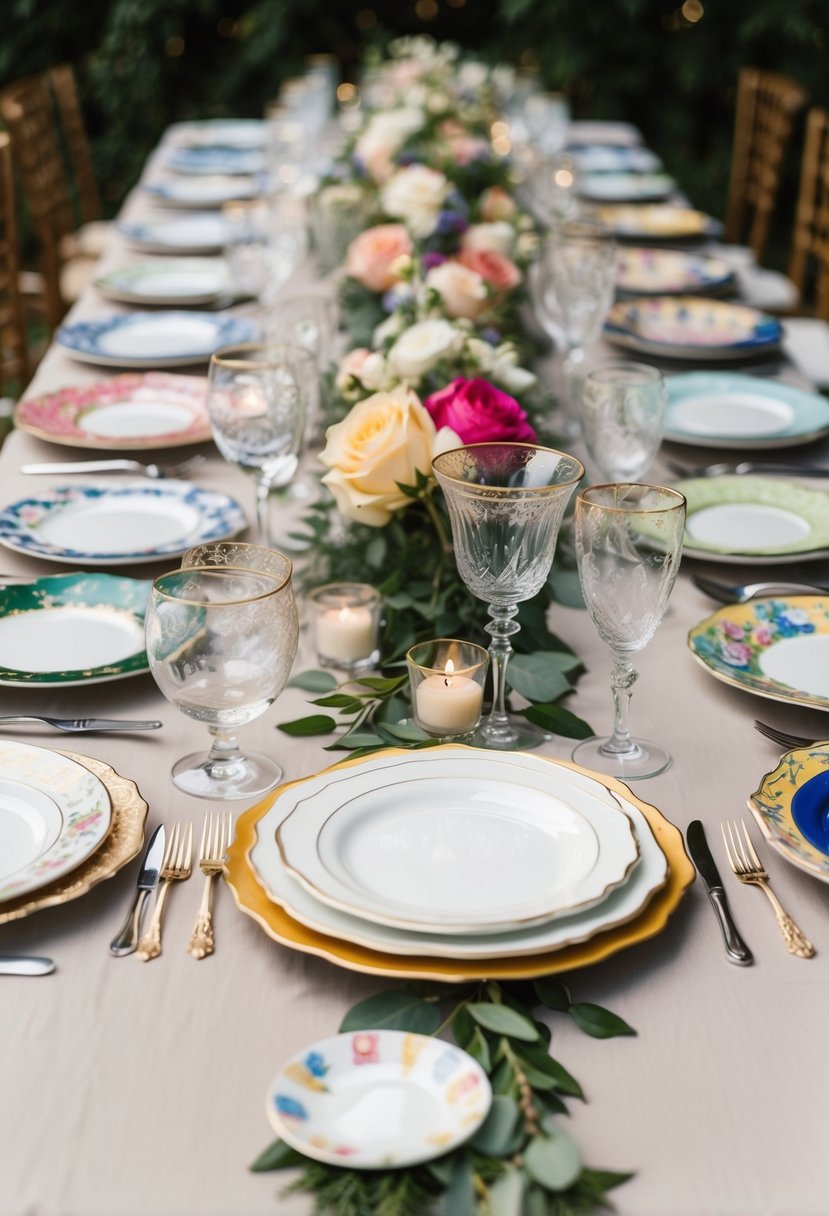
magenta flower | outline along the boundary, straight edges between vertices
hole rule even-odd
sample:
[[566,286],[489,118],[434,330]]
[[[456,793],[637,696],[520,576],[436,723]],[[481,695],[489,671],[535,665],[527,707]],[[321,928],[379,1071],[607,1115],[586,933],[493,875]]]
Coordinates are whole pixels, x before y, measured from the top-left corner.
[[524,411],[514,398],[482,378],[466,379],[459,376],[444,388],[430,395],[424,403],[437,428],[448,427],[456,433],[464,444],[505,441],[534,443],[537,437]]

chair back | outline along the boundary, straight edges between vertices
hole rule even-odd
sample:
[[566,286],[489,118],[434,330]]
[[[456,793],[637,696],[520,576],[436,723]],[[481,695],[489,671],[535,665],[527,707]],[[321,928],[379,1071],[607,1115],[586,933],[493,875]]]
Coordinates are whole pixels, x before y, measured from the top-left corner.
[[799,289],[801,299],[813,297],[815,315],[829,322],[829,111],[815,107],[810,111],[807,122],[800,188],[794,226],[789,274]]
[[64,64],[50,69],[49,79],[56,103],[77,194],[81,222],[85,224],[99,219],[101,214],[101,201],[88,137],[84,120],[74,71],[72,65]]
[[808,95],[798,83],[783,75],[754,68],[743,68],[739,75],[731,174],[725,224],[725,236],[728,241],[748,244],[760,262],[767,246],[771,219],[778,194],[784,156],[791,137],[795,117],[806,103]]
[[15,191],[10,136],[0,132],[0,393],[11,380],[17,381],[18,390],[23,388],[28,380],[29,368],[25,325],[19,286],[20,262],[19,235],[16,216]]

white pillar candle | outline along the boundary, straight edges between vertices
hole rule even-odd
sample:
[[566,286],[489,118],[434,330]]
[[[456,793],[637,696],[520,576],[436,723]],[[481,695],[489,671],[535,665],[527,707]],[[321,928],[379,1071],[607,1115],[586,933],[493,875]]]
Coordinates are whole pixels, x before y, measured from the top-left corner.
[[317,649],[320,656],[330,659],[351,660],[369,659],[375,648],[375,632],[374,613],[364,606],[344,607],[332,608],[319,612],[316,619],[316,629]]
[[420,682],[416,691],[417,719],[426,730],[448,736],[465,733],[475,728],[480,718],[484,690],[476,681],[465,676],[454,674],[453,660],[448,660],[444,674],[432,675]]

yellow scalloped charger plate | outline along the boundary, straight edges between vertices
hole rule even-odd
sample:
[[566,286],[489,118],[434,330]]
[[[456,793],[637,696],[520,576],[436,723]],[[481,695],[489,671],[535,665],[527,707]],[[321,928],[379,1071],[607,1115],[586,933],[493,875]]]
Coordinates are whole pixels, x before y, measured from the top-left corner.
[[[523,957],[464,961],[426,957],[403,957],[377,951],[311,930],[290,916],[282,907],[270,901],[250,864],[249,855],[256,841],[257,824],[271,806],[278,790],[238,817],[235,839],[228,853],[225,875],[240,909],[257,921],[271,938],[294,949],[319,956],[347,969],[390,977],[455,982],[482,979],[522,979],[566,971],[596,963],[622,949],[659,934],[696,874],[685,852],[681,832],[654,807],[639,800],[622,782],[591,772],[603,785],[633,802],[645,816],[669,863],[668,880],[636,919],[598,934],[588,941],[543,954]],[[360,765],[364,760],[354,758],[329,767],[339,769]],[[565,761],[549,759],[550,763],[581,771],[578,766]],[[388,749],[383,755],[411,755],[402,749]],[[301,784],[306,778],[289,785]]]

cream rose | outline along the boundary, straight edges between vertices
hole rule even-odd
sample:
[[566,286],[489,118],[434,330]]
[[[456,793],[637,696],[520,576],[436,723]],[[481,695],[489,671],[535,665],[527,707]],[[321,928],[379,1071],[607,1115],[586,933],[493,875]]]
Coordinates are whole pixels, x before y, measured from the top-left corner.
[[506,257],[511,256],[515,242],[515,232],[511,224],[505,221],[495,221],[495,222],[475,224],[470,226],[463,235],[461,240],[462,248],[476,251],[493,252],[499,253]]
[[345,262],[345,272],[371,291],[384,292],[401,280],[397,264],[402,256],[408,256],[412,250],[412,241],[404,224],[386,224],[367,228],[349,244]]
[[443,174],[420,164],[415,164],[398,170],[386,182],[381,191],[381,204],[386,214],[404,221],[417,239],[430,235],[436,226],[437,218],[449,189],[449,182]]
[[408,137],[421,128],[424,122],[424,112],[414,107],[401,107],[373,115],[355,145],[355,152],[374,181],[379,184],[386,180],[393,171],[392,158]]
[[455,261],[447,261],[427,272],[425,280],[426,286],[438,292],[445,310],[450,317],[474,320],[485,310],[489,302],[489,292],[484,278],[474,270],[468,268]]
[[446,428],[439,432],[414,392],[400,384],[390,392],[376,394],[357,404],[343,421],[329,428],[326,435],[326,446],[319,458],[331,470],[321,479],[331,491],[341,512],[349,519],[376,527],[386,525],[395,513],[413,501],[399,490],[399,485],[414,486],[418,470],[429,477],[432,459],[438,452],[459,444],[458,437]]
[[459,352],[463,345],[464,335],[447,320],[434,319],[417,323],[404,332],[393,345],[387,356],[389,368],[402,379],[418,380],[442,359],[451,357]]
[[485,190],[480,197],[479,203],[481,215],[484,221],[490,222],[508,220],[515,214],[516,204],[507,192],[499,186],[493,186]]

